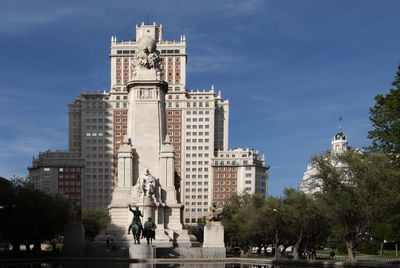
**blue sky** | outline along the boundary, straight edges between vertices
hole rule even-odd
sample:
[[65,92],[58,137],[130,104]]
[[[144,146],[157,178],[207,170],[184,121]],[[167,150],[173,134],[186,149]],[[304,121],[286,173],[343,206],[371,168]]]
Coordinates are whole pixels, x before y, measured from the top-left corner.
[[67,149],[67,105],[83,87],[89,90],[108,90],[110,82],[109,49],[111,36],[116,35],[119,41],[134,39],[135,25],[148,20],[163,24],[165,40],[178,40],[181,34],[186,34],[189,58],[187,85],[189,89],[209,89],[213,83],[230,102],[230,147],[255,148],[266,155],[267,164],[271,166],[269,180],[269,194],[280,195],[284,187],[297,187],[311,156],[330,147],[330,140],[337,131],[339,115],[343,117],[343,132],[348,135],[349,145],[360,147],[368,145],[367,133],[371,128],[368,116],[376,94],[389,92],[400,58],[399,15],[400,1],[338,0],[334,1],[316,0],[244,0],[224,1],[218,0],[196,1],[129,1],[125,0],[107,1],[1,0],[0,17],[0,149],[0,176],[8,178],[14,174],[25,175],[34,154],[49,149]]

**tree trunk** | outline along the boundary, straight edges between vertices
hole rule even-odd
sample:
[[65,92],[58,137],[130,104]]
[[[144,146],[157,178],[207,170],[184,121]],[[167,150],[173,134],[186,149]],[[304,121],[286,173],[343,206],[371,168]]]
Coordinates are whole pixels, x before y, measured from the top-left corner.
[[354,251],[354,241],[350,240],[349,240],[345,242],[347,243],[346,244],[348,253],[348,260],[352,262],[356,262]]
[[274,244],[275,254],[274,258],[277,259],[279,259],[281,255],[280,253],[279,242],[278,234],[278,230],[276,230],[275,235],[275,239]]
[[41,246],[40,242],[35,242],[33,247],[32,251],[36,253],[41,252]]
[[293,247],[293,252],[294,260],[299,260],[300,258],[298,251],[299,248],[302,240],[302,237],[298,237],[298,239]]
[[12,252],[20,252],[20,244],[16,242],[12,243],[11,242],[12,248]]
[[380,256],[383,256],[384,244],[383,240],[382,242],[381,240],[380,247]]
[[50,244],[52,245],[52,250],[53,252],[57,252],[58,250],[57,249],[57,245],[55,241],[54,240],[50,240]]
[[400,256],[398,254],[398,244],[396,241],[395,245],[396,257]]

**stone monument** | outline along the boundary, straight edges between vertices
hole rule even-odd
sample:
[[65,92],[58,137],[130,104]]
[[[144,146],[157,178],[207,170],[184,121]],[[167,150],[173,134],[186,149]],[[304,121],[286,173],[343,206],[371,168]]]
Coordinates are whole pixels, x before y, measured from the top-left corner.
[[117,181],[109,208],[111,221],[106,230],[102,231],[94,240],[99,241],[104,241],[106,233],[111,234],[116,240],[118,245],[130,245],[133,240],[132,236],[126,233],[132,220],[132,216],[127,206],[139,207],[143,214],[143,219],[153,218],[155,226],[155,239],[152,246],[161,247],[189,247],[199,245],[194,236],[188,234],[187,230],[183,230],[182,217],[182,206],[179,200],[179,195],[175,184],[174,161],[174,149],[166,134],[165,105],[165,95],[168,89],[168,84],[161,79],[161,72],[159,52],[156,48],[156,42],[150,33],[143,32],[142,36],[138,36],[138,50],[132,62],[132,71],[130,75],[130,80],[127,84],[128,96],[129,101],[127,134],[118,152],[118,160]]
[[221,221],[221,216],[223,212],[223,207],[217,207],[216,202],[210,206],[209,211],[205,217],[206,221],[206,226],[205,224],[204,229],[203,256],[210,258],[226,258],[226,251],[224,241],[224,228]]
[[69,256],[80,257],[84,256],[84,227],[81,221],[81,208],[77,206],[75,202],[71,206],[69,213],[69,218],[68,222],[64,226],[64,230],[63,253],[64,256]]

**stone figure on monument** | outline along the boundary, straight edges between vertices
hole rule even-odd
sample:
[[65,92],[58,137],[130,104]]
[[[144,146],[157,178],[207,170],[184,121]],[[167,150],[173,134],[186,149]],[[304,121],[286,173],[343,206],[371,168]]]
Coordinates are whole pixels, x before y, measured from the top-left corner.
[[221,207],[217,207],[217,205],[218,204],[214,203],[209,207],[209,211],[206,215],[205,218],[207,223],[210,222],[219,221],[221,220],[221,216],[223,212],[223,208]]
[[73,201],[68,213],[69,213],[69,222],[71,223],[80,224],[81,222],[82,215],[81,214],[81,208],[77,205],[76,201]]
[[155,232],[156,226],[154,222],[153,223],[151,216],[150,218],[149,216],[148,221],[146,221],[144,225],[143,238],[144,236],[147,240],[147,244],[149,244],[149,240],[152,245],[152,240],[155,239]]
[[143,69],[155,69],[159,75],[162,67],[160,63],[161,63],[160,52],[156,48],[156,41],[149,37],[145,37],[139,41],[138,46],[138,50],[133,59],[131,63],[133,68],[133,76],[136,76],[137,71]]
[[146,196],[151,197],[155,192],[155,180],[154,176],[151,175],[149,169],[146,168],[145,171],[144,176],[138,179],[138,190],[139,196]]
[[133,214],[133,218],[131,223],[128,229],[128,234],[130,234],[130,230],[132,230],[132,233],[134,237],[134,241],[135,245],[136,243],[140,244],[140,240],[141,234],[143,229],[140,217],[144,217],[143,216],[137,205],[135,210],[132,209],[130,205],[129,204],[129,209]]

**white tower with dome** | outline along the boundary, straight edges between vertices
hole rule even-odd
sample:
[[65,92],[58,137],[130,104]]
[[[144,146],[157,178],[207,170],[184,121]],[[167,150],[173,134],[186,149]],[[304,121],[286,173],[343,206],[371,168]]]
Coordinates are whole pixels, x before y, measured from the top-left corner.
[[[317,169],[311,163],[307,165],[307,169],[304,174],[299,186],[299,190],[303,192],[308,195],[313,195],[313,194],[322,190],[320,181],[319,181],[312,177],[317,173]],[[332,152],[335,154],[339,154],[349,150],[347,137],[342,131],[342,119],[340,116],[339,121],[339,130],[337,134],[333,137],[331,142],[332,148]],[[339,167],[342,164],[338,163]]]

